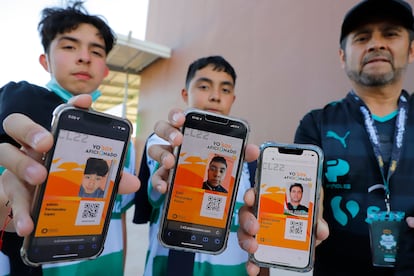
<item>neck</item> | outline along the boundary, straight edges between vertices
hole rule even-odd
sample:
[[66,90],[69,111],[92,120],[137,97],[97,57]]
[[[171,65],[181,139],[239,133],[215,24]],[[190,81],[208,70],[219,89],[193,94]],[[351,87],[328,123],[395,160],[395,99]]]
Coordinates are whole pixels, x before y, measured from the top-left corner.
[[387,115],[395,111],[398,107],[398,102],[402,89],[401,87],[394,88],[388,87],[373,87],[366,88],[368,87],[354,87],[355,93],[362,99],[369,109],[372,114],[382,117]]

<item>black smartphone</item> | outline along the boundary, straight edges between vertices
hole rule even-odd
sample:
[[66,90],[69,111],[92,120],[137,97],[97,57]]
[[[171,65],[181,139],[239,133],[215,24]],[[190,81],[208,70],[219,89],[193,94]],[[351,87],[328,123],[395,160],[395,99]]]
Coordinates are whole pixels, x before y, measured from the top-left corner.
[[232,215],[235,203],[244,155],[245,146],[247,141],[249,130],[248,124],[243,120],[194,109],[186,110],[186,119],[182,129],[183,141],[176,154],[176,166],[171,175],[169,190],[167,194],[159,235],[160,242],[167,247],[182,250],[212,254],[217,254],[223,251],[226,247]]
[[255,210],[260,226],[259,231],[255,237],[258,243],[258,249],[250,258],[261,266],[278,268],[303,272],[310,271],[313,267],[313,262],[315,235],[315,229],[318,211],[323,161],[323,154],[321,149],[315,145],[292,144],[283,144],[272,142],[262,143],[258,163],[257,180],[256,184],[257,198]]
[[34,266],[46,263],[96,258],[102,251],[123,166],[124,158],[131,134],[132,126],[129,120],[90,110],[76,108],[69,105],[62,105],[56,108],[52,122],[52,132],[54,136],[54,147],[45,155],[45,165],[48,170],[48,176],[44,183],[37,187],[32,206],[32,217],[35,224],[34,230],[31,235],[25,238],[21,251],[22,258],[26,264]]

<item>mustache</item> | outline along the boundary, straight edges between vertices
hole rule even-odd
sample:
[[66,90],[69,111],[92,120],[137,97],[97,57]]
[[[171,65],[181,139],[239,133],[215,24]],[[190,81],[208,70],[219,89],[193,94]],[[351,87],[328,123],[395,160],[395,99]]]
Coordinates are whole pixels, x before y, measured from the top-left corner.
[[392,63],[392,58],[391,54],[385,51],[377,51],[375,52],[369,53],[364,57],[362,61],[363,65],[364,65],[374,60],[378,60],[378,59],[387,61],[388,62]]

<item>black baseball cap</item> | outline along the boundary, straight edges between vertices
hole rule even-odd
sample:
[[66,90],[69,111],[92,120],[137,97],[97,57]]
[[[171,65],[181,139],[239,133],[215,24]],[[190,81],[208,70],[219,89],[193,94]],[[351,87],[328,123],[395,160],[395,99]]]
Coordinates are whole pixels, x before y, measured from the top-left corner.
[[340,42],[350,33],[363,24],[364,24],[376,19],[390,19],[401,24],[401,25],[409,30],[414,30],[414,19],[412,9],[409,3],[402,0],[363,0],[348,11],[344,18],[341,29]]

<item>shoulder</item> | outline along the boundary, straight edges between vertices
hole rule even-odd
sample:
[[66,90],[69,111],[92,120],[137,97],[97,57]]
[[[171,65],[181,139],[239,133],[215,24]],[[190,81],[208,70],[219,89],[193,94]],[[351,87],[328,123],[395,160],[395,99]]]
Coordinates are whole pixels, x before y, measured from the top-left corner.
[[220,185],[220,187],[219,191],[222,192],[227,193],[228,192],[224,187]]
[[10,92],[17,93],[31,93],[36,92],[34,93],[42,92],[40,93],[49,92],[49,90],[43,87],[33,84],[30,83],[26,81],[14,82],[12,81],[0,88],[1,93],[6,93]]
[[408,100],[407,100],[410,104],[412,107],[414,104],[414,93],[409,94],[409,93],[404,90],[403,92],[403,96],[404,94]]
[[310,110],[309,112],[305,114],[304,118],[310,117],[317,118],[320,116],[324,115],[328,115],[335,112],[341,111],[341,112],[346,109],[355,108],[359,109],[359,105],[358,103],[359,101],[356,96],[352,92],[348,92],[346,96],[344,98],[330,102],[321,107],[314,109]]
[[[62,103],[61,99],[54,93],[43,87],[30,83],[26,81],[21,81],[19,82],[10,82],[0,88],[0,104],[2,105],[2,109],[1,113],[14,112],[19,112],[25,114],[29,116],[34,115],[40,110],[46,111],[50,110],[51,112],[58,104]],[[35,114],[31,114],[34,108],[36,110]]]
[[311,110],[304,115],[302,120],[312,119],[313,120],[317,120],[321,118],[321,116],[337,111],[338,109],[342,109],[345,102],[343,98],[342,100],[338,101],[333,101],[320,108],[314,109]]
[[327,124],[338,124],[338,122],[343,121],[349,119],[349,116],[356,116],[355,114],[358,108],[353,102],[349,94],[347,97],[339,101],[335,101],[329,103],[323,107],[318,109],[314,109],[305,114],[300,121],[298,126],[296,130],[294,142],[299,143],[307,143],[319,145],[321,138],[321,133]]

